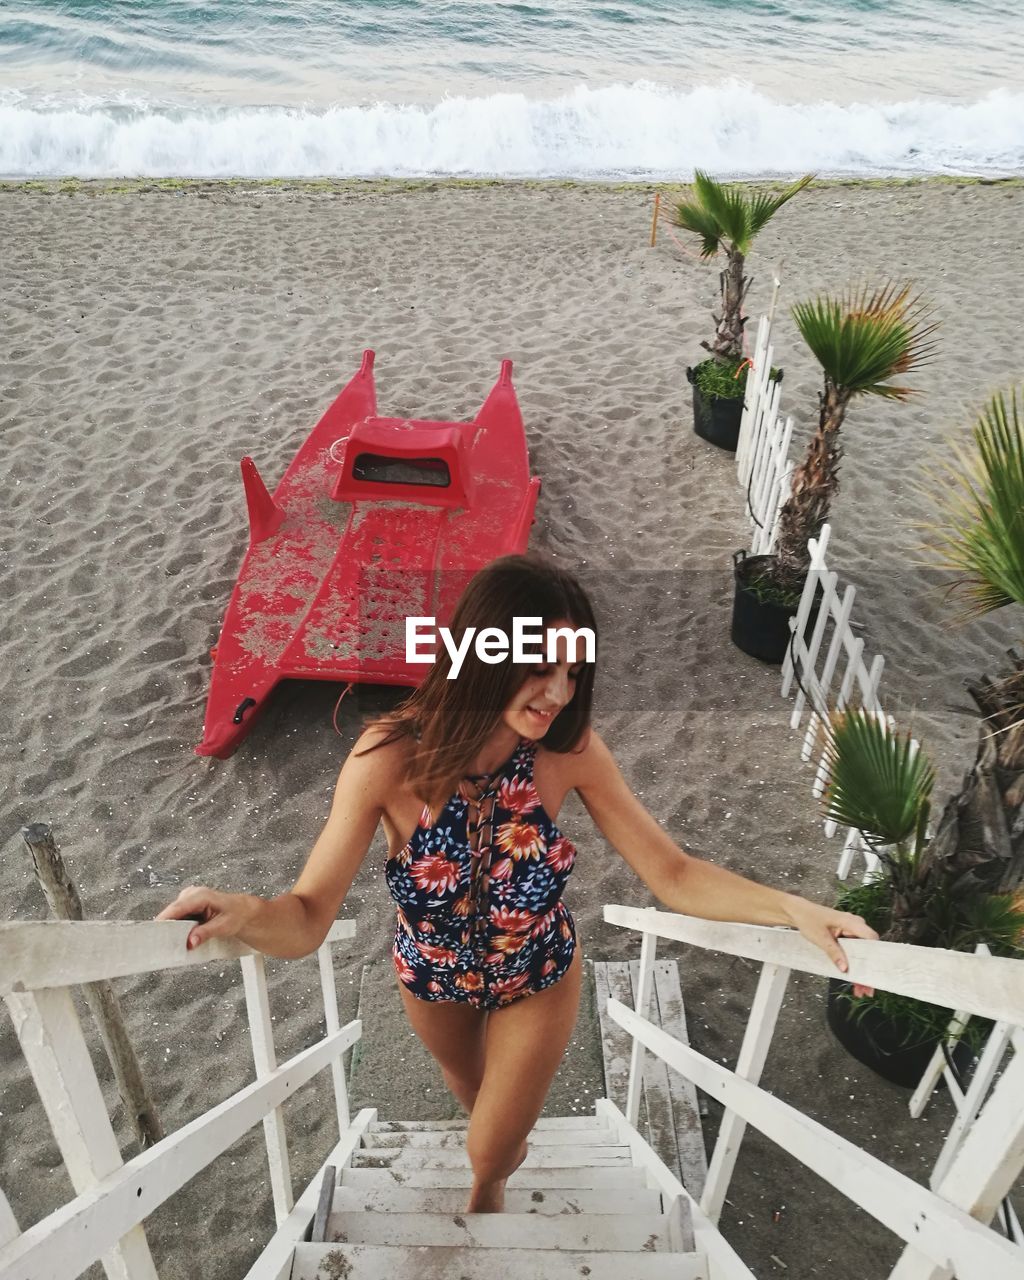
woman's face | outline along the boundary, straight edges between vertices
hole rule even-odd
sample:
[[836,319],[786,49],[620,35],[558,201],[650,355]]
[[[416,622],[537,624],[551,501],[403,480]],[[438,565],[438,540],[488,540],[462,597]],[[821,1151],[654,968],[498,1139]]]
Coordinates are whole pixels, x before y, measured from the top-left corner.
[[[580,661],[576,661],[569,636],[557,636],[556,661],[552,663],[542,663],[530,668],[526,681],[507,706],[503,714],[503,722],[520,735],[532,739],[542,738],[557,715],[572,699],[585,654],[585,649],[581,639],[578,645]],[[577,629],[574,624],[565,619],[552,621],[546,628],[542,651],[548,653],[548,636],[557,628]]]

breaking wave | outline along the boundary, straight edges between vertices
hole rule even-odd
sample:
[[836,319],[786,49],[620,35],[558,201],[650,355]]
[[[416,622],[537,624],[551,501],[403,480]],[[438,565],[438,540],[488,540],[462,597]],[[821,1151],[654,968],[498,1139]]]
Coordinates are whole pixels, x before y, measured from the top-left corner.
[[733,177],[801,173],[870,175],[946,173],[1001,175],[1024,170],[1024,94],[1000,88],[970,103],[922,99],[892,103],[786,103],[738,81],[682,90],[640,81],[594,88],[583,85],[548,99],[511,91],[476,97],[447,96],[435,103],[406,105],[388,102],[311,108],[177,105],[122,97],[37,98],[14,90],[0,94],[0,174],[7,177],[108,176],[257,177],[493,176],[527,178],[688,179],[696,167]]

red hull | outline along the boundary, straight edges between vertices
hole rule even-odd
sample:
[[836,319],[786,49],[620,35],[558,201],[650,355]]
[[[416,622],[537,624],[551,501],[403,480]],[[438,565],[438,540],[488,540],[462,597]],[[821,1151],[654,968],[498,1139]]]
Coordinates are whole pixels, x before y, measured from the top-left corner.
[[405,663],[405,617],[431,616],[444,626],[472,573],[498,556],[526,550],[540,485],[530,474],[524,429],[511,378],[511,361],[504,361],[499,378],[473,423],[377,418],[372,351],[365,352],[362,367],[329,408],[296,455],[272,496],[268,493],[250,458],[243,459],[242,469],[250,520],[250,540],[216,645],[203,737],[196,754],[226,758],[235,751],[280,679],[301,678],[416,686],[429,668]]

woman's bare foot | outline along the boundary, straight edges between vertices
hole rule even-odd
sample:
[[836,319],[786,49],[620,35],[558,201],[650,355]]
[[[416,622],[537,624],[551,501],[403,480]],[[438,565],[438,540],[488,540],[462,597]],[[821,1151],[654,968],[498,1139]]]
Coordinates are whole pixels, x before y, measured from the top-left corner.
[[528,1142],[524,1138],[518,1160],[509,1175],[490,1183],[474,1182],[465,1213],[491,1213],[504,1211],[505,1188],[506,1180],[524,1161],[528,1153]]
[[474,1183],[465,1212],[470,1213],[501,1213],[504,1209],[505,1178],[503,1178],[491,1183]]

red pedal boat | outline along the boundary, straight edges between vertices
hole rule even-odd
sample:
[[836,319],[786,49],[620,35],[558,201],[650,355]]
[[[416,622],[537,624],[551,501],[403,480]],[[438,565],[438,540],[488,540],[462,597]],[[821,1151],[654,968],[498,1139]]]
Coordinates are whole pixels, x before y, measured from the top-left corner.
[[377,417],[372,350],[365,351],[360,369],[324,414],[271,496],[249,456],[241,464],[250,524],[250,540],[213,654],[214,664],[199,755],[227,758],[248,732],[280,679],[297,678],[416,686],[430,668],[405,662],[405,617],[432,617],[445,626],[465,585],[476,570],[498,556],[526,550],[541,481],[530,475],[524,428],[511,377],[512,361],[503,361],[499,378],[472,423]]

